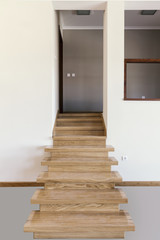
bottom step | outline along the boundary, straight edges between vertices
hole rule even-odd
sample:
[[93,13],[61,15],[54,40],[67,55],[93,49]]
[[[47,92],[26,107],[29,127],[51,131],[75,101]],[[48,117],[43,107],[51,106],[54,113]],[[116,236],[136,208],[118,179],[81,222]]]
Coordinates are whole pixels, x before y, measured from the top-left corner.
[[100,239],[98,238],[105,239],[124,239],[124,232],[111,232],[99,233],[92,231],[93,232],[82,233],[84,232],[74,233],[34,233],[34,239],[68,239],[84,239],[88,238],[93,239]]
[[126,231],[134,231],[135,229],[133,222],[127,212],[122,210],[118,213],[111,214],[99,213],[55,213],[47,212],[33,211],[27,221],[24,227],[24,232],[33,232],[35,238],[51,238],[100,238],[115,238],[116,236],[123,239],[123,233]]

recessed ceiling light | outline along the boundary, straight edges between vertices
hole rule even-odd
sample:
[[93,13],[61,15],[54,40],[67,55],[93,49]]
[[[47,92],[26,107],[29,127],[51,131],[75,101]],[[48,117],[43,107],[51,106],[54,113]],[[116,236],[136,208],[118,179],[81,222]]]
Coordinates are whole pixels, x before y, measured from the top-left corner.
[[77,10],[77,15],[90,15],[90,12],[92,11],[88,10]]
[[141,15],[153,15],[158,11],[156,10],[142,10],[141,13]]

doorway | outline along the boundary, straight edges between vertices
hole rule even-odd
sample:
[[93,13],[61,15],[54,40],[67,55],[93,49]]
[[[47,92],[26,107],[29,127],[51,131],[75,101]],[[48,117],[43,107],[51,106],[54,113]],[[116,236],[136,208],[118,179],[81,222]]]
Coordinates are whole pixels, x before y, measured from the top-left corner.
[[60,31],[59,44],[60,48],[59,54],[60,58],[59,67],[59,74],[60,78],[59,85],[59,98],[60,112],[103,112],[103,17],[104,11],[90,10],[81,11],[80,15],[77,10],[66,10],[64,11],[59,11],[60,27]]

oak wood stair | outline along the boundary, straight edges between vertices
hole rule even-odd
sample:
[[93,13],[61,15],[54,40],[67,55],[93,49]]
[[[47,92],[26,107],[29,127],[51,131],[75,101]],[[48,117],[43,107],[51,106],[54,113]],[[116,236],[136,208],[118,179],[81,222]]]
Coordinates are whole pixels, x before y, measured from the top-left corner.
[[36,180],[45,184],[44,189],[38,189],[34,194],[31,200],[31,204],[40,204],[40,210],[32,211],[24,227],[24,232],[33,232],[34,239],[41,239],[90,238],[100,238],[117,239],[124,238],[125,231],[134,231],[135,227],[131,218],[127,212],[119,209],[119,205],[128,202],[127,198],[122,190],[115,188],[115,183],[123,181],[120,175],[117,171],[111,171],[111,165],[119,165],[116,159],[109,156],[109,152],[114,151],[113,146],[106,146],[106,131],[102,115],[98,113],[66,113],[57,115],[53,136],[53,146],[45,148],[45,151],[47,155],[44,159],[41,164],[48,167],[48,171],[41,173]]

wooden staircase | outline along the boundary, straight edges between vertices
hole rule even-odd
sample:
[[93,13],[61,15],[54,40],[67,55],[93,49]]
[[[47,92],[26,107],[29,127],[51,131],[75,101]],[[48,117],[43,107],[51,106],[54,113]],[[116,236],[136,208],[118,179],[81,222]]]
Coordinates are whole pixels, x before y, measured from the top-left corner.
[[24,232],[34,232],[34,239],[77,238],[100,238],[117,239],[124,238],[125,231],[134,231],[135,228],[132,220],[127,212],[119,209],[119,204],[127,203],[127,198],[122,190],[115,188],[115,183],[123,180],[117,171],[111,171],[111,165],[118,165],[117,160],[107,154],[115,149],[111,146],[106,146],[106,132],[102,115],[98,113],[75,113],[69,114],[58,114],[54,129],[53,146],[45,149],[48,155],[41,164],[47,166],[49,171],[40,173],[37,181],[45,184],[45,188],[36,191],[31,200],[31,204],[40,204],[40,210],[32,212],[27,221],[24,227]]

